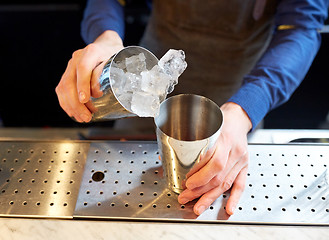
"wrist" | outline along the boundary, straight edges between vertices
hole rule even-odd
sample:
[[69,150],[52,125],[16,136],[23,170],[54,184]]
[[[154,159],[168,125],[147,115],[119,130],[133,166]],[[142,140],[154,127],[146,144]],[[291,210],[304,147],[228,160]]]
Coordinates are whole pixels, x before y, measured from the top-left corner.
[[224,125],[225,123],[225,119],[233,120],[234,121],[238,121],[240,126],[244,129],[247,134],[252,128],[252,123],[248,115],[244,109],[239,105],[235,103],[231,102],[227,102],[220,107],[223,113],[224,119]]

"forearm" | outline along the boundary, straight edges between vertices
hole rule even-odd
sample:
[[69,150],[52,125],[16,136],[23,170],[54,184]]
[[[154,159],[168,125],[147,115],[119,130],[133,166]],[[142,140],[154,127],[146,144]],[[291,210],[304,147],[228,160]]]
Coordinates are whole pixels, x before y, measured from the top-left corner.
[[304,78],[320,46],[320,38],[319,33],[315,30],[296,29],[288,30],[278,31],[274,37],[268,49],[254,68],[249,74],[245,76],[243,84],[239,91],[229,100],[238,104],[245,110],[251,120],[253,129],[269,111],[288,100],[291,95]]
[[322,28],[324,21],[327,17],[328,5],[328,0],[315,1],[311,0],[282,0],[278,5],[275,23],[276,27],[286,25],[292,29],[288,30],[279,30],[274,34],[271,42],[267,50],[251,72],[245,77],[241,88],[229,101],[239,104],[245,111],[248,115],[254,128],[269,111],[288,100],[291,95],[304,78],[315,57],[320,45],[320,35],[317,30]]
[[89,0],[87,3],[82,22],[81,23],[81,33],[82,37],[87,44],[93,42],[103,33],[108,30],[115,31],[123,40],[124,34],[124,13],[123,8],[117,0]]

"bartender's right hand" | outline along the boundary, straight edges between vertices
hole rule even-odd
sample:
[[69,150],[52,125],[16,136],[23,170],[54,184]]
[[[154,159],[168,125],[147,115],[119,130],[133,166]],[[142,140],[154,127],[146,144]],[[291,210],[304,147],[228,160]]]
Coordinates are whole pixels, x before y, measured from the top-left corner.
[[116,32],[108,30],[101,34],[95,41],[84,48],[76,51],[72,54],[72,58],[68,62],[67,67],[59,83],[56,88],[56,93],[58,97],[59,103],[63,110],[71,117],[80,122],[90,122],[92,115],[88,107],[88,103],[91,96],[96,98],[101,96],[103,94],[99,89],[98,79],[100,76],[103,68],[109,58],[123,48],[123,44],[121,38]]

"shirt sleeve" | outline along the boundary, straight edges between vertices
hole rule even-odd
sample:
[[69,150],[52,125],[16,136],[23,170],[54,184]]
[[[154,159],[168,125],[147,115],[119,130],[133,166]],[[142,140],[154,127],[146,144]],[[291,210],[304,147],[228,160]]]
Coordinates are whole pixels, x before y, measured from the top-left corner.
[[86,6],[81,24],[81,35],[83,39],[87,44],[91,43],[102,33],[107,30],[115,30],[123,40],[124,34],[124,12],[123,7],[121,4],[122,0],[88,0]]
[[276,20],[276,29],[281,25],[290,26],[285,30],[276,30],[273,36],[271,43],[261,58],[250,73],[244,77],[242,87],[228,100],[240,105],[247,113],[252,123],[253,130],[269,111],[287,101],[295,90],[303,80],[317,53],[321,42],[321,37],[318,30],[322,28],[324,21],[327,17],[328,7],[328,0],[306,0],[302,1],[294,0],[282,0],[277,9]]

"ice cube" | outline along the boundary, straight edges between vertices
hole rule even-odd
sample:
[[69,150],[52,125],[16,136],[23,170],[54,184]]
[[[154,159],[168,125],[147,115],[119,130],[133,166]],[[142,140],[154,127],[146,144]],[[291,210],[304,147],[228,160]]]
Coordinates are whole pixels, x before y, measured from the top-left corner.
[[125,72],[126,77],[126,81],[124,86],[123,89],[124,92],[128,92],[129,91],[131,92],[142,89],[141,88],[141,76],[136,74],[127,72],[126,74]]
[[139,53],[141,54],[131,56],[131,57],[125,59],[125,63],[127,71],[128,72],[138,74],[142,73],[141,72],[146,70],[146,59],[144,54],[143,53]]
[[167,74],[174,80],[173,84],[177,84],[177,80],[179,76],[183,73],[187,66],[187,64],[185,60],[185,54],[183,50],[177,50],[171,49],[167,51],[167,53],[159,60],[158,64],[164,71]]
[[126,75],[123,70],[115,67],[111,67],[110,76],[110,81],[113,91],[118,95],[120,95],[123,91],[123,89],[126,83]]
[[131,105],[131,109],[134,113],[140,117],[153,117],[157,115],[158,113],[160,104],[159,97],[156,95],[151,94],[143,92],[134,92],[132,96]]
[[122,61],[117,61],[112,63],[111,67],[114,67],[124,70],[126,69],[126,65],[124,60]]
[[130,92],[124,92],[126,93],[122,93],[122,94],[117,96],[117,98],[121,104],[123,106],[130,111],[131,111],[131,107],[132,95],[134,95]]
[[163,73],[161,69],[158,65],[156,65],[150,70],[152,71],[143,71],[141,74],[142,78],[141,85],[141,90],[154,94],[163,96],[163,95],[167,93],[167,89],[169,85],[171,80],[169,76]]

